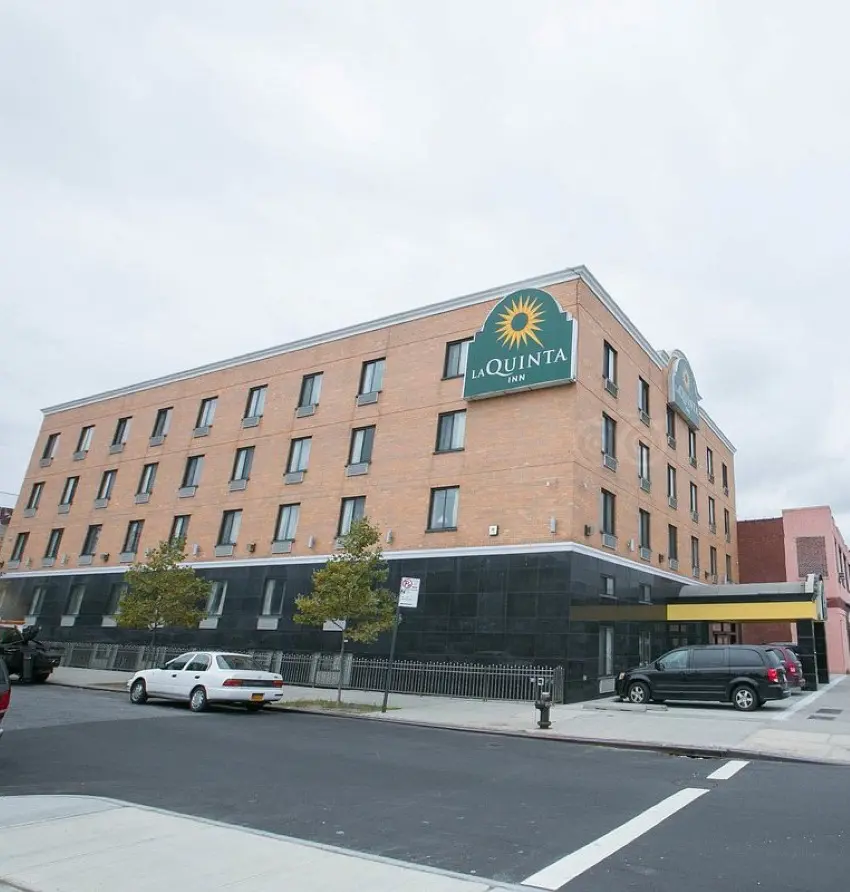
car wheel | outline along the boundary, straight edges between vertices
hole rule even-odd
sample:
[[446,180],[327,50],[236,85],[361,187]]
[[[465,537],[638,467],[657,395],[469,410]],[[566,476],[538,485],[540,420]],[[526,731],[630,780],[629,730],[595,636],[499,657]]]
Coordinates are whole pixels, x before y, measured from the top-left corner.
[[264,703],[249,702],[245,704],[248,711],[251,712],[258,712],[264,708]]
[[205,710],[208,704],[207,695],[205,689],[199,686],[192,691],[190,698],[190,709],[195,712],[201,712]]
[[732,691],[732,702],[736,709],[740,711],[753,711],[760,705],[755,691],[750,685],[739,685]]
[[148,697],[144,680],[140,679],[133,683],[130,690],[130,701],[137,705],[144,705],[147,701]]
[[628,701],[634,704],[644,704],[648,702],[650,698],[650,692],[646,684],[642,682],[635,682],[628,688]]

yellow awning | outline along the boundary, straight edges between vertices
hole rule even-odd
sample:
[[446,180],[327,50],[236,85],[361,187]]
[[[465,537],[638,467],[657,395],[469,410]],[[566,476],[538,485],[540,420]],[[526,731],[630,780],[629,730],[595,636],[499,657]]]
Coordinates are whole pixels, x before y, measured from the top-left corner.
[[668,622],[725,622],[818,620],[817,604],[809,600],[804,601],[718,602],[667,604],[666,617]]

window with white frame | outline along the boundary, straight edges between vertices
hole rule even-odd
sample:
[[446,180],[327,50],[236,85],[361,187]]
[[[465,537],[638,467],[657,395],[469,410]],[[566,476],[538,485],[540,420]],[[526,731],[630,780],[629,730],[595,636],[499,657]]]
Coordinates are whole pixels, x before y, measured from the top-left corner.
[[156,478],[158,463],[149,463],[144,465],[138,486],[137,495],[148,495],[152,494]]
[[385,358],[375,359],[364,363],[362,369],[359,394],[362,395],[376,393],[382,391],[385,369]]
[[669,499],[677,499],[677,469],[671,465],[667,465],[667,494]]
[[428,529],[432,531],[443,530],[453,530],[457,528],[458,520],[459,486],[434,488],[431,492],[429,511],[429,520]]
[[105,501],[111,498],[112,493],[117,476],[117,469],[110,469],[103,472],[96,497],[100,501]]
[[217,545],[222,546],[236,546],[241,526],[242,510],[229,510],[223,512]]
[[294,541],[296,536],[300,512],[300,503],[280,505],[276,523],[274,540],[279,542],[282,541]]
[[263,417],[267,393],[267,385],[250,388],[246,404],[244,419]]
[[181,541],[185,542],[188,537],[188,531],[189,527],[190,515],[178,515],[173,518],[170,535],[170,541],[175,543]]
[[81,556],[92,557],[96,552],[99,539],[102,529],[102,525],[90,525],[85,536],[81,552]]
[[264,589],[261,616],[282,616],[286,591],[286,580],[280,579],[266,579]]
[[27,616],[39,616],[43,609],[47,593],[47,586],[37,586],[34,589]]
[[439,414],[438,425],[436,451],[441,452],[461,451],[465,446],[466,410],[461,410],[452,412]]
[[17,536],[9,559],[14,562],[20,562],[23,558],[29,538],[29,532],[20,532]]
[[163,438],[168,435],[173,409],[173,407],[166,407],[158,410],[150,438]]
[[651,478],[650,475],[650,449],[648,445],[640,441],[638,452],[638,465],[639,477],[643,480],[649,482]]
[[45,551],[44,558],[50,560],[57,560],[64,530],[63,528],[51,529],[48,539]]
[[599,675],[602,677],[608,677],[614,675],[614,629],[610,626],[600,626],[599,631]]
[[200,404],[196,424],[196,428],[206,428],[212,426],[214,420],[217,407],[218,397],[214,396],[203,399]]
[[75,452],[80,453],[86,453],[90,450],[92,442],[94,430],[94,425],[90,425],[82,427]]
[[134,554],[138,553],[140,540],[144,525],[144,521],[140,520],[131,520],[128,525],[122,550],[122,554]]
[[353,524],[365,516],[365,508],[366,496],[356,496],[342,499],[340,514],[340,520],[338,530],[338,536],[343,536],[349,533]]
[[187,458],[182,483],[182,488],[197,487],[200,482],[204,459],[204,455],[194,455]]
[[290,449],[287,467],[287,473],[307,472],[310,456],[312,439],[311,437],[292,439]]
[[320,400],[323,377],[323,373],[319,372],[303,376],[299,399],[298,408],[316,407]]
[[254,455],[255,446],[250,446],[236,449],[231,481],[246,481],[249,479]]
[[61,496],[59,504],[64,506],[68,506],[72,505],[79,482],[79,476],[67,477]]
[[64,615],[69,616],[76,616],[80,614],[85,592],[85,584],[76,584],[71,586],[66,602]]
[[205,611],[207,617],[217,617],[222,615],[227,591],[227,581],[216,580],[211,583],[209,592],[206,604]]
[[349,466],[356,465],[367,464],[371,463],[376,426],[369,426],[352,430],[349,455]]
[[651,521],[650,514],[647,510],[639,509],[639,547],[642,549],[651,549]]
[[29,498],[26,505],[26,509],[30,511],[34,511],[38,508],[44,488],[44,482],[37,482],[33,484],[30,493]]
[[121,446],[125,445],[128,439],[130,424],[132,419],[129,415],[128,417],[123,417],[118,419],[114,433],[111,445],[116,446]]
[[447,344],[446,348],[443,377],[447,379],[459,377],[463,377],[466,371],[468,352],[471,339],[465,339],[459,341],[451,342]]
[[615,420],[603,412],[602,421],[602,450],[603,454],[612,458],[616,458],[617,453],[616,448],[616,442],[617,424]]

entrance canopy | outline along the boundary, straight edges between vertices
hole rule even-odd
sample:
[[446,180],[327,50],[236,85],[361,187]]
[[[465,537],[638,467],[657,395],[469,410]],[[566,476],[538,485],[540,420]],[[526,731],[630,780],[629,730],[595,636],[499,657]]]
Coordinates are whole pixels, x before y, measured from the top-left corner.
[[825,621],[826,609],[822,578],[811,574],[804,582],[787,582],[708,586],[700,585],[684,585],[676,598],[670,599],[666,606],[666,619],[670,622],[727,622],[796,621],[800,620]]

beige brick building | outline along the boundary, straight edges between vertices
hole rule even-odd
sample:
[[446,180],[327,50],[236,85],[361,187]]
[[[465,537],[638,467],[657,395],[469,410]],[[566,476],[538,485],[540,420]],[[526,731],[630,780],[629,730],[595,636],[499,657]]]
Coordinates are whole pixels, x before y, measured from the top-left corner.
[[[381,526],[392,563],[422,559],[568,553],[618,568],[611,576],[661,582],[736,578],[734,449],[700,404],[693,372],[683,355],[657,352],[586,269],[578,267],[51,407],[44,418],[2,552],[6,591],[27,613],[35,588],[57,600],[56,616],[70,615],[60,602],[74,584],[96,587],[174,531],[186,536],[188,558],[213,579],[235,569],[254,572],[257,582],[229,583],[257,615],[266,570],[317,564],[352,518],[364,513]],[[585,587],[606,589],[609,583],[584,580]]]

